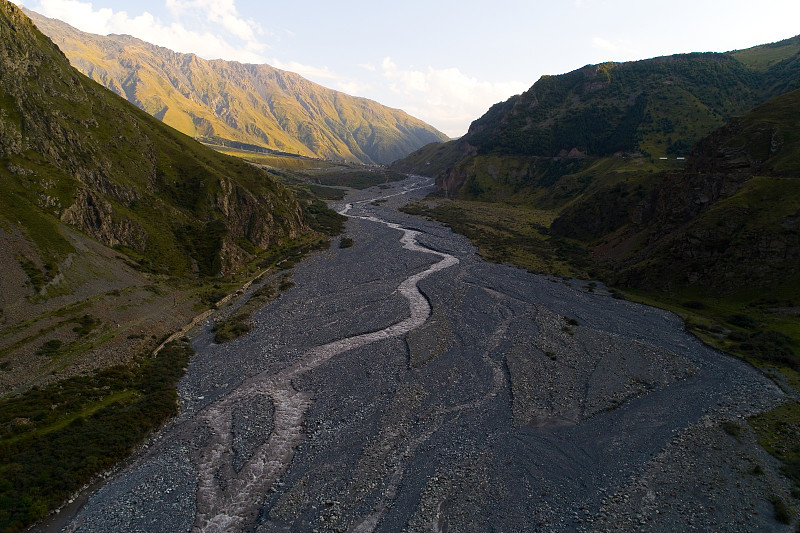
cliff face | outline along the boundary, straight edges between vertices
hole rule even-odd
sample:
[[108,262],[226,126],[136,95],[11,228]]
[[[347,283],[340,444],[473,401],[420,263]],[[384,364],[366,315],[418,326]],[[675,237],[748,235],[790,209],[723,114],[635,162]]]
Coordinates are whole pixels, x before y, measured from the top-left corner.
[[[730,290],[795,283],[800,277],[800,235],[797,231],[800,211],[800,90],[773,99],[742,117],[734,119],[697,144],[683,171],[667,173],[645,194],[635,195],[629,186],[620,184],[583,200],[563,213],[552,225],[554,233],[595,243],[595,259],[613,271],[618,283],[641,287],[673,288],[688,285],[707,290]],[[617,213],[617,217],[601,216],[610,211]]]
[[220,60],[208,61],[191,54],[182,54],[123,35],[99,36],[81,32],[62,22],[27,11],[40,29],[63,50],[77,69],[167,124],[190,136],[217,137],[314,157],[343,159],[365,163],[389,163],[430,142],[447,140],[446,136],[432,127],[402,111],[388,108],[368,99],[354,97],[317,85],[296,74],[276,69],[268,65],[252,65]]
[[[291,193],[267,174],[243,162],[224,157],[164,125],[93,82],[72,68],[63,54],[15,7],[4,1],[0,33],[0,165],[6,206],[6,223],[17,226],[24,210],[25,217],[42,216],[71,224],[110,247],[129,249],[145,269],[173,275],[191,274],[200,265],[217,265],[199,271],[205,275],[225,275],[242,266],[254,247],[264,249],[307,231],[301,208]],[[188,246],[184,235],[192,235],[194,243]]]

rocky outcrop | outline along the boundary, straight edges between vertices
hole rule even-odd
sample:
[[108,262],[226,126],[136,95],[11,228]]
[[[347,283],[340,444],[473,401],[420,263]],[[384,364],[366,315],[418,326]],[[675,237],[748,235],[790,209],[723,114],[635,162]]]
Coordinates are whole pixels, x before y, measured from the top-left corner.
[[63,212],[61,219],[65,222],[77,227],[89,235],[110,247],[122,245],[141,251],[145,248],[147,233],[138,223],[129,219],[114,219],[114,211],[110,203],[86,189],[79,189],[76,195],[75,202]]
[[734,119],[697,144],[683,171],[667,173],[644,194],[637,195],[624,182],[603,190],[564,211],[551,227],[554,234],[593,242],[596,261],[613,272],[613,280],[620,285],[666,289],[690,284],[706,290],[730,291],[745,287],[776,286],[800,275],[800,234],[797,229],[800,218],[800,141],[796,140],[800,90],[773,99],[741,118]]

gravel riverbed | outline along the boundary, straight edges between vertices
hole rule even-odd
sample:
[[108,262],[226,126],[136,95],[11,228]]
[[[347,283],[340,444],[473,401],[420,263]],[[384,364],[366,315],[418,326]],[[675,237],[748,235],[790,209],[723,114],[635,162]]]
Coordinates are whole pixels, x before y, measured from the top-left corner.
[[[529,274],[519,268],[483,262],[468,241],[442,225],[398,212],[396,208],[431,191],[429,179],[413,178],[386,188],[351,193],[346,233],[355,246],[317,253],[293,268],[294,286],[254,315],[252,332],[220,346],[204,326],[192,338],[197,353],[179,387],[182,414],[85,502],[64,531],[288,531],[417,532],[680,530],[791,531],[774,519],[769,496],[788,497],[789,488],[773,459],[758,446],[742,418],[780,404],[784,395],[771,381],[743,362],[707,347],[685,332],[679,318],[667,312],[612,298],[600,288],[591,293],[582,282]],[[742,424],[737,438],[719,428],[724,420]],[[415,235],[389,226],[386,222],[415,230]],[[379,206],[368,200],[388,196]]]

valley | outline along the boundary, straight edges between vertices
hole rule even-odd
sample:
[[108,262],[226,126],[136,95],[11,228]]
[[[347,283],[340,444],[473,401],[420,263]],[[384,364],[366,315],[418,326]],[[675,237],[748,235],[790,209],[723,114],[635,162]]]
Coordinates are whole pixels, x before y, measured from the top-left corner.
[[[202,59],[124,35],[97,36],[0,0],[0,531],[76,531],[436,532],[532,531],[796,531],[800,509],[800,42],[800,36],[729,52],[681,53],[634,61],[597,63],[536,81],[528,90],[493,105],[455,140],[402,110],[333,90],[269,65]],[[425,95],[412,110],[465,115],[463,84],[480,93],[491,87],[455,69],[405,67],[378,55],[354,68],[397,93]],[[324,68],[339,88],[368,88]],[[366,54],[362,32],[352,32],[353,49]],[[191,4],[168,2],[172,18]],[[261,29],[255,20],[242,20],[232,27]]]
[[293,268],[295,286],[254,314],[251,333],[217,345],[207,323],[191,335],[195,354],[179,387],[181,414],[92,496],[65,526],[66,531],[150,530],[359,531],[445,531],[612,530],[634,524],[652,531],[673,531],[676,523],[699,529],[778,529],[769,497],[789,498],[790,483],[778,473],[778,464],[758,445],[746,419],[782,403],[784,395],[769,379],[739,360],[709,348],[683,330],[681,319],[670,313],[613,298],[601,287],[591,292],[583,281],[530,274],[520,269],[481,261],[470,242],[438,224],[400,213],[397,208],[432,191],[420,177],[381,188],[353,192],[337,206],[351,205],[345,233],[355,245],[316,253]]

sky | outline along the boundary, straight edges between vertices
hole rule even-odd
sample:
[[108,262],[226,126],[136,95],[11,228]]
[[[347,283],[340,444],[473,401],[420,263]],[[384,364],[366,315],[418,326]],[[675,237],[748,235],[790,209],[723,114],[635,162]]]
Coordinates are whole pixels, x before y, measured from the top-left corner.
[[736,50],[800,35],[800,1],[796,0],[712,0],[527,0],[432,0],[370,1],[266,0],[13,0],[17,4],[64,21],[84,31],[99,34],[128,34],[179,52],[194,53],[204,58],[267,64],[297,73],[322,85],[408,112],[453,137],[458,137],[493,104],[525,91],[542,75],[562,74],[589,64],[611,61],[629,61],[677,53]]

